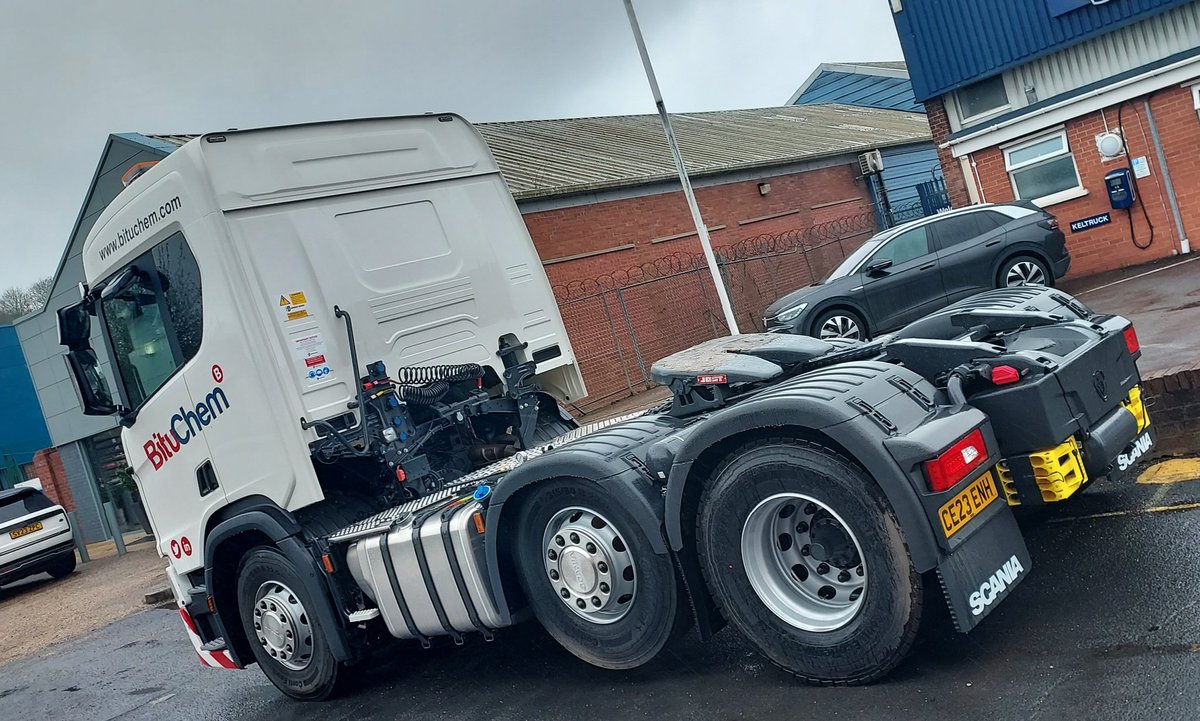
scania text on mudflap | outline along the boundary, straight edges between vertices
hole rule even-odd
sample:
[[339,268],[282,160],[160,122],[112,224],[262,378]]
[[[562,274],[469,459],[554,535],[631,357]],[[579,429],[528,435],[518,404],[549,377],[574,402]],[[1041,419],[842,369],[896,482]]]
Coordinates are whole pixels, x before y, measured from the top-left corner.
[[1035,570],[1010,506],[1065,501],[1102,475],[1126,470],[1153,444],[1135,362],[1141,352],[1129,321],[1093,312],[1055,289],[1018,286],[969,298],[892,335],[866,343],[765,334],[716,339],[657,361],[651,373],[672,399],[648,411],[579,428],[560,404],[583,397],[584,385],[550,287],[517,208],[483,140],[463,118],[445,114],[214,133],[197,137],[136,179],[102,212],[85,244],[83,298],[59,313],[60,336],[86,413],[119,415],[123,441],[190,639],[204,664],[230,669],[256,664],[287,696],[315,701],[333,694],[347,667],[397,639],[418,646],[485,637],[532,616],[573,655],[604,669],[640,667],[694,625],[705,639],[730,623],[771,661],[812,684],[848,685],[878,680],[904,658],[920,626],[926,584],[938,584],[961,632],[973,629]]

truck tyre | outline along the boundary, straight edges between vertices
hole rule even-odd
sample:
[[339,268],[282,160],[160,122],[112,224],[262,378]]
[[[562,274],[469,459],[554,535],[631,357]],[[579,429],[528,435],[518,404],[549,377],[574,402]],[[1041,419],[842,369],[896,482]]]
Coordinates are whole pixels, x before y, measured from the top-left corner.
[[535,615],[548,632],[569,652],[592,665],[608,669],[632,669],[649,662],[687,619],[680,619],[676,578],[670,556],[656,554],[638,524],[614,498],[592,483],[575,480],[561,480],[535,485],[522,507],[514,556],[522,589]]
[[319,622],[311,611],[321,599],[312,599],[291,562],[275,548],[259,547],[246,554],[239,567],[237,590],[240,620],[256,660],[268,679],[283,693],[297,700],[318,701],[329,697],[338,686],[340,665],[332,653]]
[[46,569],[48,574],[54,578],[59,579],[67,576],[74,572],[76,568],[76,558],[73,551],[69,556],[65,556],[60,560],[55,561],[51,566]]
[[789,438],[759,440],[737,450],[719,469],[703,495],[698,520],[699,553],[706,577],[720,611],[772,662],[809,683],[821,685],[858,685],[876,680],[894,668],[908,652],[919,628],[923,601],[922,577],[913,567],[900,526],[880,489],[865,471],[836,452],[813,442]]

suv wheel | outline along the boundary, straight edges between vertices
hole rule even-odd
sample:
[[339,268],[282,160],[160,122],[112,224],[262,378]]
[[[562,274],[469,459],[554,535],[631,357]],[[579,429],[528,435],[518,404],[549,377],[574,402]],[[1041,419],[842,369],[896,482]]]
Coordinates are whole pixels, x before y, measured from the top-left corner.
[[1053,286],[1053,280],[1050,273],[1043,262],[1031,256],[1018,256],[1005,263],[998,275],[998,287],[1012,287],[1026,285]]
[[823,340],[838,339],[858,340],[863,341],[868,340],[867,332],[865,323],[859,315],[852,311],[841,309],[834,309],[822,313],[813,324],[813,335]]

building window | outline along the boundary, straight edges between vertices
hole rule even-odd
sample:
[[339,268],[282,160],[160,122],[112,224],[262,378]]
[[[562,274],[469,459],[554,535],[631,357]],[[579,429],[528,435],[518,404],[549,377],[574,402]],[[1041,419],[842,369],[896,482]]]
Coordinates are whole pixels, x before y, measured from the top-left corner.
[[998,75],[964,87],[956,92],[956,96],[962,121],[965,122],[1001,111],[1009,108],[1010,104],[1003,75]]
[[1060,130],[1048,135],[1044,135],[1004,149],[1005,163],[1017,198],[1038,201],[1054,200],[1054,196],[1082,191],[1076,163],[1069,147],[1065,130]]

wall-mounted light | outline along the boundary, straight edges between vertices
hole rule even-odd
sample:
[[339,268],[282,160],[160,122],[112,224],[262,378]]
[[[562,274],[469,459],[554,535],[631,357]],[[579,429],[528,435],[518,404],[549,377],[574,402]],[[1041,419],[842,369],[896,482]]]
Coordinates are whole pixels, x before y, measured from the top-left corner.
[[762,183],[758,183],[757,187],[759,192],[761,196],[765,196],[769,194],[771,190],[770,183],[764,182]]
[[1024,89],[1027,104],[1032,105],[1038,103],[1038,96],[1036,87],[1032,85],[1026,85]]

